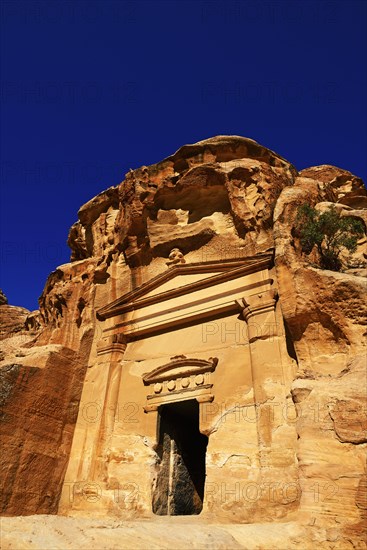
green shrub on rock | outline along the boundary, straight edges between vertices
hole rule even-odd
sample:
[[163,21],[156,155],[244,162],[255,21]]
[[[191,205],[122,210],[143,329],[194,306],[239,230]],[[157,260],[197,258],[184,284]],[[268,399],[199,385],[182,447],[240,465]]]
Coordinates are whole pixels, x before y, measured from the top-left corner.
[[297,217],[295,222],[296,236],[299,237],[303,252],[309,255],[316,245],[321,261],[321,266],[326,269],[337,271],[341,270],[342,264],[340,257],[343,247],[351,253],[355,252],[358,240],[364,233],[364,228],[362,222],[350,216],[341,216],[340,212],[333,206],[321,213],[307,204],[298,207]]

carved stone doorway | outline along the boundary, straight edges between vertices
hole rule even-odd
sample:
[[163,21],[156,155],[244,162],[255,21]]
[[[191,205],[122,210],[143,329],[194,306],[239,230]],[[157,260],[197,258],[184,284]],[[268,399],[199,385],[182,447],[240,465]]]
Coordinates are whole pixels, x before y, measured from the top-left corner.
[[195,400],[189,400],[160,406],[158,412],[158,444],[157,453],[159,457],[159,463],[157,467],[157,475],[153,495],[152,509],[156,515],[192,515],[201,513],[203,504],[205,480],[205,461],[208,438],[199,432],[199,403]]

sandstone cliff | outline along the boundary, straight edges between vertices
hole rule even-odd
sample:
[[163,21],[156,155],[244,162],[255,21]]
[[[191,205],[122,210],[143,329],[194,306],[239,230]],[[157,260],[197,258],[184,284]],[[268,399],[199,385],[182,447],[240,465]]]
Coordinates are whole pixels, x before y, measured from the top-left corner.
[[[1,303],[0,313],[3,350],[0,363],[2,381],[2,433],[4,450],[2,460],[2,513],[6,515],[43,514],[57,513],[61,490],[68,462],[85,374],[93,359],[96,343],[102,337],[95,311],[165,271],[171,262],[196,262],[251,257],[274,252],[274,274],[285,331],[289,360],[289,392],[285,402],[291,412],[288,421],[297,437],[284,433],[284,443],[296,460],[290,479],[298,484],[295,498],[284,500],[285,513],[300,522],[335,529],[334,548],[362,547],[363,525],[366,515],[365,453],[366,449],[365,346],[366,235],[359,241],[357,250],[350,258],[345,255],[343,272],[338,273],[321,269],[316,256],[306,257],[293,231],[297,207],[305,202],[323,209],[333,203],[345,214],[367,222],[366,191],[361,180],[349,172],[332,166],[317,166],[300,172],[286,160],[250,139],[234,136],[217,136],[180,149],[173,155],[157,164],[130,171],[120,185],[107,189],[80,208],[77,221],[70,230],[68,242],[72,251],[70,263],[60,266],[49,276],[40,300],[39,312],[30,312]],[[247,522],[276,520],[269,500]]]

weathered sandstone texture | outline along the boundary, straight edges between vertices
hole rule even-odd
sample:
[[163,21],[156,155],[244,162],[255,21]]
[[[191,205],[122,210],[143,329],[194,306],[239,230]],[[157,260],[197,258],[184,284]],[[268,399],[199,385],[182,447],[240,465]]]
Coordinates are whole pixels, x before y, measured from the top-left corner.
[[[351,173],[332,166],[313,167],[300,172],[286,160],[252,140],[235,136],[219,136],[182,148],[162,162],[130,171],[120,185],[106,190],[81,207],[69,234],[72,262],[60,266],[48,277],[37,313],[13,307],[0,300],[2,351],[0,358],[3,451],[2,455],[2,515],[58,514],[158,521],[157,516],[198,515],[197,522],[217,524],[279,522],[288,547],[354,548],[365,548],[366,496],[366,265],[366,235],[360,239],[354,255],[343,253],[343,271],[321,270],[316,252],[305,256],[295,235],[294,224],[298,206],[305,203],[322,210],[333,204],[345,215],[367,222],[367,195],[362,181]],[[245,547],[246,532],[218,532],[217,547]],[[269,529],[269,539],[260,537],[258,548],[279,547],[279,531]],[[17,526],[9,517],[4,526]]]

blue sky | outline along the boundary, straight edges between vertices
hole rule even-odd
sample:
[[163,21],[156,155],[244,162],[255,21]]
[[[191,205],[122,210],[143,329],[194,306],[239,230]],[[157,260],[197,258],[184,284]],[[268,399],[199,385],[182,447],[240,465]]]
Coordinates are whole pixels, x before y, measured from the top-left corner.
[[127,1],[49,0],[3,1],[1,7],[1,287],[12,304],[34,309],[49,273],[70,258],[66,241],[69,227],[76,220],[79,207],[102,190],[120,182],[129,169],[157,162],[182,146],[218,134],[235,134],[253,138],[293,162],[298,169],[319,164],[332,164],[348,169],[366,180],[366,1],[282,1],[141,0]]

